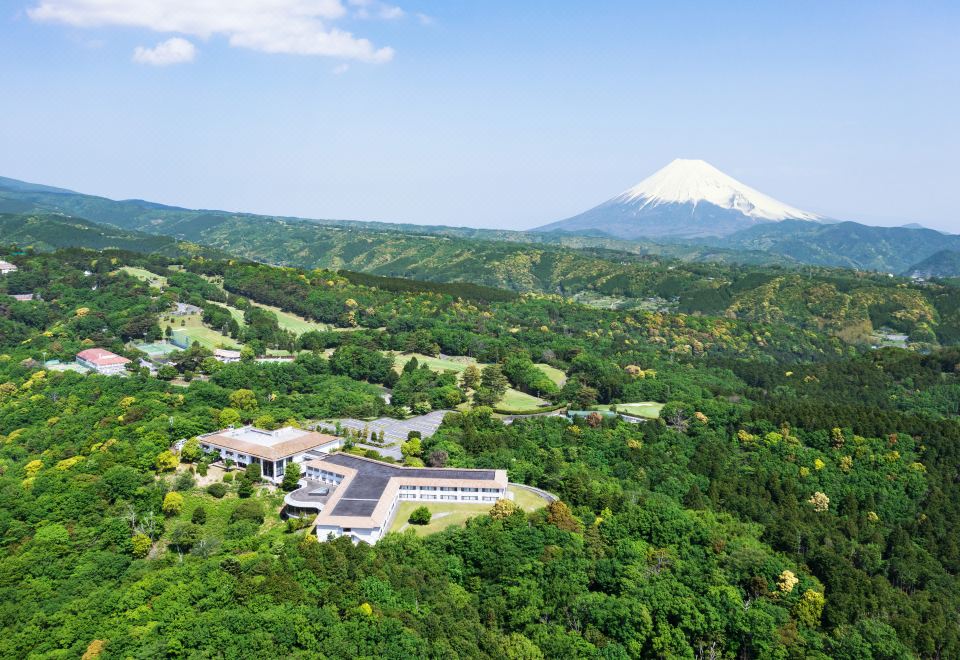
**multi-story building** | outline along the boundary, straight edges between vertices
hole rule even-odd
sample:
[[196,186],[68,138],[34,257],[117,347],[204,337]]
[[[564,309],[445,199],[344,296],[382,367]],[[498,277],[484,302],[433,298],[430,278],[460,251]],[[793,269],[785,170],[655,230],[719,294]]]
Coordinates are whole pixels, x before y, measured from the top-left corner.
[[491,506],[500,499],[510,499],[506,470],[404,467],[344,453],[336,453],[306,462],[306,479],[330,484],[332,492],[323,504],[314,507],[321,510],[316,520],[316,532],[321,541],[333,537],[348,536],[356,542],[376,543],[389,529],[401,501],[455,504],[486,504]]
[[329,452],[334,451],[342,445],[342,438],[292,427],[286,427],[271,431],[248,426],[237,428],[230,428],[197,437],[204,452],[219,452],[222,460],[229,460],[243,469],[252,463],[260,464],[263,478],[273,483],[279,483],[283,478],[286,466],[293,462],[302,463],[325,456]]
[[0,260],[0,275],[5,275],[9,273],[15,272],[18,270],[17,266],[4,260]]

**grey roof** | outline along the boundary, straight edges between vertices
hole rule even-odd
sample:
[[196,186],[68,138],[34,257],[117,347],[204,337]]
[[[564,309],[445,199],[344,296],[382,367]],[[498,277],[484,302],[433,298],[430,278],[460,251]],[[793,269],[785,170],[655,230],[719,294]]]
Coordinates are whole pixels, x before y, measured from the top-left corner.
[[336,516],[370,516],[392,477],[402,476],[418,478],[481,480],[492,480],[496,478],[495,470],[456,469],[438,468],[414,468],[391,465],[342,453],[336,453],[326,457],[323,462],[356,470],[357,474],[334,507],[331,513]]

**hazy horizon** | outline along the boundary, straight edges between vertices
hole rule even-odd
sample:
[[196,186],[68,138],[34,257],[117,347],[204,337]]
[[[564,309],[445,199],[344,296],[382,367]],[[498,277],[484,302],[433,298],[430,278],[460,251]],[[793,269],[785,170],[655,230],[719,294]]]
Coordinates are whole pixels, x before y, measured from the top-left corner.
[[[959,8],[954,3],[806,3],[759,7],[743,3],[492,3],[458,6],[437,3],[334,0],[206,4],[195,12],[189,0],[171,0],[161,13],[148,0],[13,0],[0,15],[0,76],[9,100],[0,111],[0,175],[117,199],[137,198],[178,206],[292,216],[525,230],[579,213],[635,184],[675,158],[702,158],[742,182],[792,206],[832,218],[882,225],[916,224],[960,232],[953,196],[960,136]],[[265,8],[282,18],[261,30]]]

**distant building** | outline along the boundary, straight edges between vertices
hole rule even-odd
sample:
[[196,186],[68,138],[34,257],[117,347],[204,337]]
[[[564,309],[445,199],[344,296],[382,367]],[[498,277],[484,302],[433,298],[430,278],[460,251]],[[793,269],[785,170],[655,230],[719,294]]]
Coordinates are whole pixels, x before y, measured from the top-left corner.
[[342,444],[342,439],[334,436],[291,427],[286,427],[272,431],[259,429],[249,425],[239,428],[230,428],[204,435],[199,436],[201,447],[205,452],[219,451],[222,459],[231,459],[237,466],[246,467],[252,463],[260,463],[263,478],[276,484],[282,479],[287,465],[293,462],[302,463],[322,456],[339,448]]
[[13,264],[6,261],[0,260],[0,275],[5,275],[9,273],[15,272],[18,270],[17,266]]
[[27,302],[32,301],[36,298],[34,294],[10,294],[14,299],[21,302]]
[[171,313],[175,316],[184,316],[202,313],[202,310],[200,307],[190,304],[179,302],[175,303],[175,308]]
[[491,506],[500,499],[511,499],[506,470],[482,469],[418,468],[395,465],[344,453],[335,453],[306,463],[306,478],[332,485],[334,491],[323,505],[315,522],[317,536],[322,541],[330,537],[348,536],[355,542],[376,543],[389,529],[395,517],[399,501],[411,501],[452,504],[486,504]]
[[295,361],[296,357],[292,355],[269,355],[255,358],[255,361],[259,363],[272,363],[291,362]]
[[102,375],[117,375],[125,373],[125,366],[131,361],[128,359],[101,348],[94,348],[85,350],[77,354],[76,359],[78,364]]
[[237,350],[219,349],[214,349],[213,355],[215,359],[223,363],[235,363],[240,361],[241,355],[241,351]]

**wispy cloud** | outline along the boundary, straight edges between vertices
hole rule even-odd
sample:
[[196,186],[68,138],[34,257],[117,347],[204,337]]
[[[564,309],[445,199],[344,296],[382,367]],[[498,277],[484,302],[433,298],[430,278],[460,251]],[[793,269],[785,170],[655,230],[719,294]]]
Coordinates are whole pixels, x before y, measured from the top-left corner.
[[354,14],[355,18],[366,19],[393,20],[405,17],[405,11],[399,7],[375,0],[348,0],[348,4],[355,9]]
[[159,43],[154,48],[136,47],[133,56],[133,60],[138,63],[156,66],[164,66],[189,62],[194,60],[196,55],[196,47],[189,41],[178,36]]
[[388,62],[395,54],[392,48],[374,46],[369,40],[329,25],[349,13],[340,0],[41,0],[27,12],[33,20],[62,23],[82,28],[117,26],[146,28],[158,32],[188,35],[204,39],[217,35],[226,37],[232,46],[270,53],[323,56],[375,63]]

